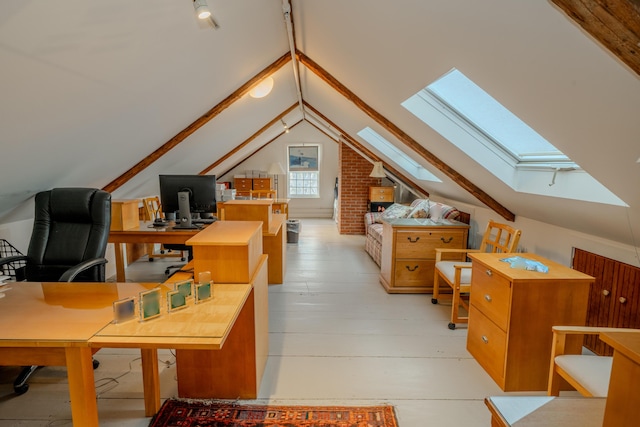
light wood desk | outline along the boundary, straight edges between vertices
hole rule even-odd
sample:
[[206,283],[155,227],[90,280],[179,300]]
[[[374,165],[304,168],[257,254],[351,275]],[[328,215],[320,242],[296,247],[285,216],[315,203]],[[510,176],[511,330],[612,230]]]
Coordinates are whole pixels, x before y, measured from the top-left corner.
[[126,282],[124,254],[124,244],[141,243],[185,244],[186,241],[201,231],[196,229],[192,230],[174,229],[170,226],[164,227],[153,227],[153,222],[145,221],[140,221],[138,227],[134,227],[126,230],[111,230],[109,236],[108,243],[114,243],[116,267],[116,280],[119,282]]
[[23,282],[8,285],[13,289],[5,291],[5,297],[0,298],[0,318],[5,325],[11,325],[0,330],[0,365],[29,365],[66,366],[68,378],[72,417],[75,426],[98,426],[98,418],[92,359],[93,350],[90,345],[91,338],[113,319],[112,302],[121,297],[132,295],[143,289],[144,285],[128,284],[125,288],[116,284],[74,283],[38,283]]
[[612,366],[603,427],[609,427],[631,425],[637,424],[640,413],[640,333],[616,333],[610,332],[599,335],[602,341],[612,346],[614,350]]
[[[602,427],[605,404],[605,398],[587,398],[579,397],[573,398],[541,396],[492,396],[486,398],[485,402],[491,414],[491,427],[547,427],[551,426],[574,427]],[[619,424],[618,427],[626,425],[630,424]]]
[[[160,400],[157,349],[198,350],[212,354],[219,369],[232,379],[222,388],[221,377],[217,378],[216,389],[209,389],[207,398],[231,398],[230,393],[235,397],[240,396],[248,388],[255,390],[261,379],[268,352],[268,327],[255,321],[255,295],[264,293],[266,288],[266,257],[262,258],[254,284],[263,283],[256,290],[253,284],[214,284],[212,300],[172,313],[166,313],[164,300],[161,304],[163,315],[142,323],[136,319],[113,325],[113,301],[130,296],[137,296],[139,292],[159,286],[163,295],[172,287],[168,285],[129,283],[40,283],[22,282],[11,286],[0,300],[0,319],[13,327],[0,329],[0,365],[22,365],[67,366],[72,417],[74,426],[99,426],[92,360],[93,353],[101,348],[140,348],[142,357],[145,415],[152,416],[160,409]],[[193,397],[180,394],[183,383],[189,384],[186,375],[199,378],[200,365],[179,364],[178,386],[180,397]],[[246,341],[258,343],[261,347],[252,352]],[[248,387],[243,376],[247,371],[252,374]],[[238,342],[244,343],[243,352],[238,349]]]

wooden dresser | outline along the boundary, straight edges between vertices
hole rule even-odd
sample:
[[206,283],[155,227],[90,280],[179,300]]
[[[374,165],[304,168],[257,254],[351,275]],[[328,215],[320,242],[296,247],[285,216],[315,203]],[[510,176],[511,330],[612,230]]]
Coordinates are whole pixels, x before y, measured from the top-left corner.
[[[435,262],[435,248],[466,248],[468,237],[469,225],[455,221],[443,220],[435,222],[430,219],[396,219],[383,222],[383,235],[380,282],[388,293],[432,293]],[[461,260],[463,255],[454,255],[457,259]]]
[[271,190],[272,188],[271,178],[234,178],[234,187],[236,190],[236,196],[243,197],[250,197],[250,190]]
[[[534,254],[525,253],[516,255],[544,263],[550,270],[546,273],[511,268],[510,264],[500,260],[510,255],[487,253],[468,254],[472,261],[472,271],[467,349],[487,372],[504,391],[541,391],[547,388],[552,340],[551,326],[556,325],[585,325],[589,290],[595,278]],[[579,339],[569,343],[578,354],[581,347]]]

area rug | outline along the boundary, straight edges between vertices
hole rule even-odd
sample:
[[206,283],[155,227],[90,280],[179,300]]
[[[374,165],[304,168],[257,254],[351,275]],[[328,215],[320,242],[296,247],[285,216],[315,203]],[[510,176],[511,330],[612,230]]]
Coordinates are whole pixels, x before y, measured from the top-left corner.
[[369,406],[361,407],[339,406],[284,406],[240,404],[226,401],[201,401],[169,399],[162,406],[159,412],[150,423],[150,427],[394,427],[398,426],[392,406]]

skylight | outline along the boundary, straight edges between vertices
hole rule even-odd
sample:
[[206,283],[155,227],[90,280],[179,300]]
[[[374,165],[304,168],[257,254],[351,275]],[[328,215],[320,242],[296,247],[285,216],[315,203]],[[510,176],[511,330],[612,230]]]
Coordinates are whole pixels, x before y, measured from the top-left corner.
[[372,129],[367,127],[358,132],[358,135],[399,166],[418,180],[441,182],[441,180],[436,177],[394,145],[387,140]]
[[626,206],[624,202],[599,183],[578,165],[458,70],[453,69],[402,103],[404,107],[481,165],[516,191],[526,193]]

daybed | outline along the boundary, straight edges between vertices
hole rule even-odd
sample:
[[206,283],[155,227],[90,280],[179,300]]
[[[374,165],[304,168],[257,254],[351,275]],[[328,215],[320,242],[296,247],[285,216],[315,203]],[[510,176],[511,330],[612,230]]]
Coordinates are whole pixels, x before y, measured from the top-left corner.
[[440,203],[434,202],[427,199],[417,199],[412,202],[410,206],[398,204],[394,204],[390,206],[383,212],[367,212],[364,217],[366,234],[365,250],[379,267],[381,264],[381,260],[383,229],[382,223],[383,219],[388,219],[404,217],[407,218],[426,218],[435,217],[460,221],[469,224],[469,214],[458,211],[456,208]]

